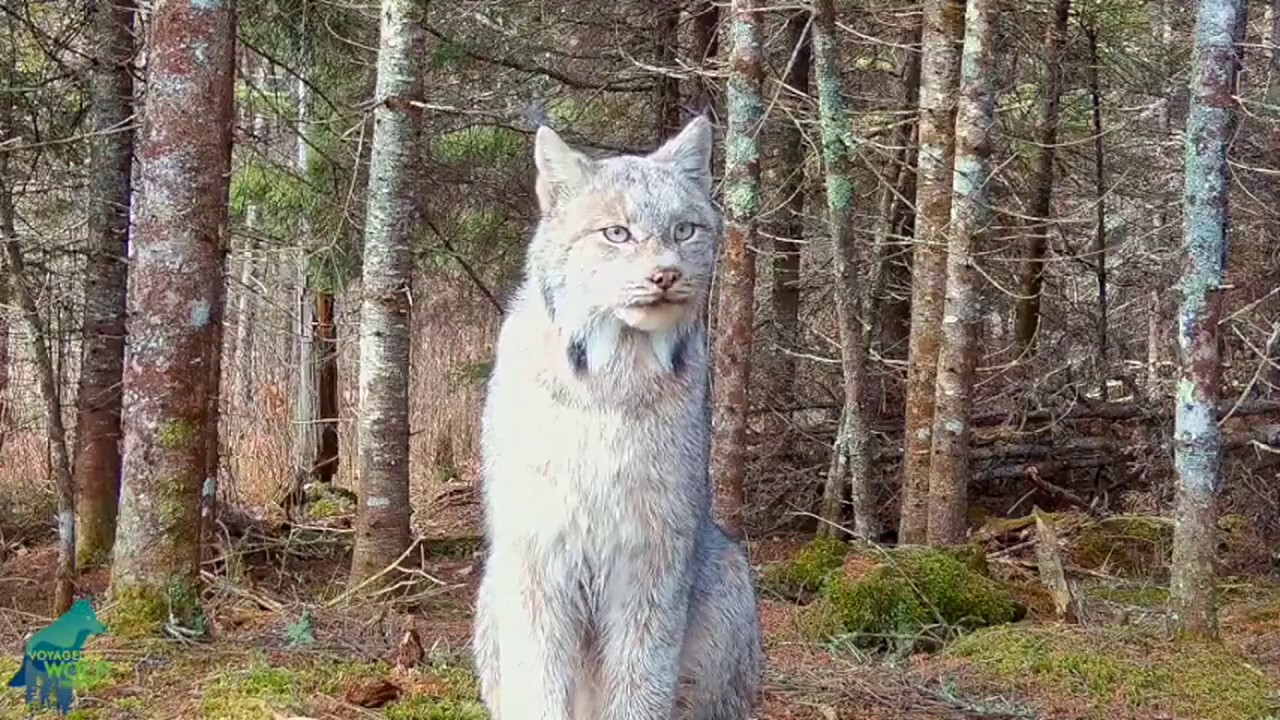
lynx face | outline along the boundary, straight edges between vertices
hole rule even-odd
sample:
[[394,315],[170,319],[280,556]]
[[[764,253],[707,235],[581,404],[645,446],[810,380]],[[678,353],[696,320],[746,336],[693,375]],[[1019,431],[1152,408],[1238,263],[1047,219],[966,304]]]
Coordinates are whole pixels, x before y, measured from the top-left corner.
[[540,129],[537,140],[538,192],[543,218],[531,252],[531,267],[551,313],[569,312],[578,322],[612,317],[641,332],[660,333],[699,313],[706,297],[714,262],[714,247],[722,225],[710,198],[711,127],[699,117],[680,134],[650,156],[624,156],[594,161],[568,147],[549,128]]

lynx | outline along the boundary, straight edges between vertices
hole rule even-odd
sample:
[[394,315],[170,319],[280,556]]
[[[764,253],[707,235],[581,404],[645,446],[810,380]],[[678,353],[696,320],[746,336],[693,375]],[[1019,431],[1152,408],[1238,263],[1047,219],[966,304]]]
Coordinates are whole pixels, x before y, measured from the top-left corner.
[[711,125],[699,117],[653,154],[593,160],[571,148],[546,126],[537,132],[535,154],[541,219],[528,252],[525,277],[501,330],[482,423],[483,480],[488,554],[477,600],[474,652],[484,701],[496,720],[744,720],[754,705],[762,663],[755,590],[746,554],[711,519],[707,340],[703,316],[721,222],[710,195]]

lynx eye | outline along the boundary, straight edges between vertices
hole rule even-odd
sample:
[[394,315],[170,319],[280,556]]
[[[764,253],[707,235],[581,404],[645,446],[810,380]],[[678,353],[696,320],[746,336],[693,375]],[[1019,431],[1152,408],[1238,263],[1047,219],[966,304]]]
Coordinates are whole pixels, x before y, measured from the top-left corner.
[[609,242],[617,244],[625,243],[631,240],[632,236],[630,230],[623,226],[616,225],[605,228],[602,232],[604,236]]
[[690,239],[693,235],[696,227],[691,223],[682,221],[677,223],[674,227],[673,232],[674,239],[678,242],[682,242]]

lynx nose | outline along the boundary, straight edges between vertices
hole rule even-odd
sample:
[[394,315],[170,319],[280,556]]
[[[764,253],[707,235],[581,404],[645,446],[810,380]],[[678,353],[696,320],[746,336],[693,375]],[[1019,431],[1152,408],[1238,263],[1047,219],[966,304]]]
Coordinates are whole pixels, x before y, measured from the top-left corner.
[[664,268],[653,272],[649,277],[649,281],[665,292],[675,285],[681,279],[681,274],[679,270],[674,268]]

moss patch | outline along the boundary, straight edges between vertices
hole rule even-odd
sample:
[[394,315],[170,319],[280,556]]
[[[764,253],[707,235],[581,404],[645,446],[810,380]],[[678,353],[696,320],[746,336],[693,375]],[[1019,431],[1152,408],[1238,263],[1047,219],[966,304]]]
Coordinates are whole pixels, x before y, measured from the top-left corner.
[[308,490],[308,496],[306,502],[306,512],[308,517],[315,520],[323,520],[341,517],[353,516],[356,512],[357,498],[351,491],[335,487],[330,484],[320,483],[314,483]]
[[1168,603],[1169,593],[1168,588],[1155,585],[1121,585],[1117,586],[1109,585],[1097,585],[1087,589],[1085,594],[1089,599],[1131,606],[1155,609],[1162,608]]
[[1173,716],[1212,720],[1269,720],[1280,708],[1271,692],[1278,680],[1220,645],[1158,640],[1137,634],[1118,632],[1086,632],[1064,627],[1036,627],[1017,625],[982,629],[960,640],[947,651],[950,657],[963,658],[1004,687],[1013,683],[1035,696],[1089,707],[1088,717],[1107,718],[1120,708],[1130,715],[1173,711]]
[[272,717],[274,711],[284,710],[293,713],[305,713],[312,698],[316,695],[340,696],[345,685],[386,673],[387,669],[383,664],[323,659],[292,666],[270,664],[264,655],[256,652],[246,670],[223,674],[206,687],[201,704],[201,716],[228,719]]
[[425,696],[415,696],[403,701],[399,702],[387,708],[385,715],[388,720],[485,720],[487,714],[482,704],[476,701],[467,700],[438,699]]
[[116,590],[113,594],[114,604],[104,620],[108,630],[114,637],[134,637],[157,634],[167,619],[168,609],[165,599],[162,594],[143,587],[132,587]]
[[1073,544],[1071,553],[1076,563],[1085,568],[1094,569],[1103,568],[1129,576],[1155,576],[1166,574],[1172,549],[1172,524],[1163,518],[1134,516],[1122,516],[1104,519],[1085,528]]
[[172,419],[163,422],[156,430],[155,441],[158,446],[165,449],[177,450],[186,449],[195,438],[196,434],[194,426],[189,422],[183,419]]
[[133,585],[113,590],[114,605],[105,623],[112,635],[123,637],[137,637],[158,634],[167,622],[175,621],[187,628],[204,632],[207,620],[200,605],[198,591],[183,578],[173,577],[166,589],[145,585]]
[[471,700],[441,700],[437,698],[425,696],[414,696],[387,708],[387,720],[483,720],[489,716],[481,703]]
[[823,585],[841,566],[850,549],[849,544],[833,538],[818,538],[803,546],[792,559],[768,567],[760,576],[759,583],[762,588],[787,598],[796,599],[818,591]]
[[1026,611],[1005,589],[975,568],[974,561],[965,562],[953,551],[911,547],[897,549],[884,554],[879,563],[856,579],[837,574],[828,577],[820,591],[818,600],[801,614],[802,631],[810,637],[851,639],[859,646],[906,650],[947,640],[954,634],[985,626],[1011,622],[1022,617]]

